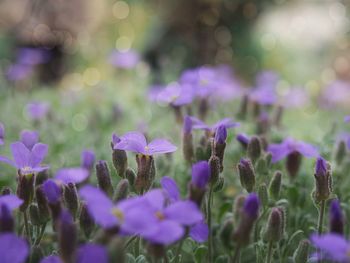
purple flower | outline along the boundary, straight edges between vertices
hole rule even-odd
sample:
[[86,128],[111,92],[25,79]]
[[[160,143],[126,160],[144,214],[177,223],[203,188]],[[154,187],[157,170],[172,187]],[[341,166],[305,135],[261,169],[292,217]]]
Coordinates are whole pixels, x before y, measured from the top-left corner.
[[13,142],[10,147],[14,161],[11,160],[6,157],[0,156],[0,161],[8,164],[20,170],[21,174],[28,174],[40,172],[45,170],[49,168],[48,166],[39,166],[47,154],[48,148],[47,144],[38,143],[33,146],[32,150],[30,150],[21,142]]
[[226,142],[227,134],[227,130],[225,126],[226,125],[220,125],[217,129],[215,133],[215,142],[220,144],[224,144]]
[[11,194],[10,195],[6,195],[0,196],[0,206],[6,205],[5,206],[11,211],[12,211],[20,206],[23,202],[23,200],[22,200],[15,195]]
[[327,259],[339,262],[345,263],[349,262],[350,258],[349,254],[350,246],[349,242],[343,237],[341,235],[329,233],[321,236],[315,234],[311,236],[311,240],[313,244],[316,248],[320,250]]
[[148,144],[145,137],[142,133],[134,131],[136,132],[129,132],[120,137],[120,141],[114,145],[114,149],[130,151],[147,155],[152,155],[157,154],[168,153],[176,151],[177,147],[172,144],[168,141],[164,139],[155,139]]
[[3,145],[4,143],[5,130],[4,126],[0,121],[0,145]]
[[18,50],[17,55],[17,63],[25,65],[36,65],[44,63],[46,63],[50,58],[51,57],[49,51],[44,49],[38,48],[22,48]]
[[308,158],[313,157],[317,157],[319,154],[318,149],[314,146],[307,143],[301,141],[297,141],[291,138],[286,138],[282,143],[278,144],[272,144],[268,146],[268,150],[272,155],[272,162],[275,163],[284,158],[290,154],[294,152],[297,152]]
[[1,263],[24,263],[26,260],[29,254],[29,248],[27,242],[23,239],[18,237],[14,234],[10,233],[6,233],[4,234],[0,234],[0,247]]
[[259,211],[260,202],[258,196],[254,193],[250,193],[246,198],[244,203],[243,210],[250,218],[255,219],[257,218]]
[[40,263],[63,263],[60,258],[61,257],[57,256],[52,255],[47,257],[46,257],[41,260]]
[[145,194],[144,197],[148,202],[151,209],[152,209],[156,219],[155,228],[151,231],[145,234],[144,238],[153,243],[167,245],[172,243],[180,239],[184,235],[185,231],[185,226],[191,226],[203,220],[203,216],[201,212],[197,206],[194,202],[188,200],[182,201],[178,201],[169,205],[170,206],[165,206],[166,200],[163,190],[159,189],[155,189]]
[[93,263],[97,262],[102,263],[108,263],[108,256],[106,248],[100,245],[92,244],[86,244],[81,246],[80,246],[77,252],[77,256],[76,263]]
[[316,162],[315,169],[315,175],[321,177],[322,177],[326,176],[327,170],[327,164],[326,160],[321,157],[318,157]]
[[192,130],[192,120],[190,116],[186,115],[184,118],[183,129],[183,133],[186,134],[190,134]]
[[23,144],[30,150],[32,150],[33,146],[39,142],[39,134],[37,131],[23,130],[20,135],[20,139]]
[[202,222],[200,222],[191,227],[189,235],[191,236],[191,238],[200,243],[205,242],[208,238],[209,232],[208,225]]
[[201,161],[194,164],[193,163],[192,170],[192,184],[196,187],[202,189],[204,189],[208,183],[210,178],[210,169],[209,165],[207,161]]
[[49,112],[50,108],[50,106],[48,103],[44,102],[34,102],[27,104],[27,106],[26,107],[28,116],[33,120],[40,120],[46,117]]
[[194,117],[190,117],[192,121],[192,128],[195,129],[200,129],[209,131],[213,133],[217,132],[216,131],[219,126],[223,126],[227,129],[236,127],[240,125],[239,123],[233,122],[231,118],[225,118],[215,123],[216,124],[208,125],[206,124],[200,120]]
[[300,108],[306,105],[309,101],[309,96],[305,89],[301,88],[292,88],[288,90],[288,92],[281,96],[280,95],[279,104],[282,106],[286,108]]
[[139,54],[134,50],[130,50],[123,52],[117,51],[113,51],[109,58],[109,61],[113,66],[124,69],[130,69],[135,68],[140,61],[141,59]]
[[18,81],[26,79],[33,73],[33,67],[29,65],[17,64],[13,64],[9,66],[6,72],[6,76],[8,80],[13,81]]
[[160,183],[167,196],[171,203],[179,200],[181,199],[179,189],[174,179],[171,178],[167,176],[163,176],[160,182]]
[[236,140],[242,144],[242,145],[247,146],[249,144],[250,140],[249,136],[245,135],[247,134],[241,133],[236,136]]
[[348,123],[349,121],[350,123],[350,115],[348,115],[344,117],[344,122]]
[[277,100],[277,96],[276,92],[273,88],[267,87],[261,87],[263,88],[258,88],[251,90],[251,92],[249,94],[249,99],[254,102],[255,102],[261,105],[270,105],[274,104]]
[[329,220],[330,232],[333,233],[343,235],[344,231],[344,219],[342,210],[340,204],[338,200],[333,200],[331,203],[330,207]]
[[189,104],[193,101],[194,95],[190,85],[180,85],[177,83],[171,83],[168,85],[157,94],[157,102],[162,103],[168,104],[174,106],[181,106]]
[[153,223],[155,220],[153,212],[148,208],[148,204],[144,198],[136,197],[125,199],[116,204],[115,204],[108,198],[104,192],[97,188],[88,185],[81,188],[79,191],[81,197],[86,203],[89,213],[96,223],[102,227],[107,229],[117,227],[119,227],[122,232],[126,234],[140,234],[141,236],[148,232],[154,228]]
[[95,160],[95,155],[93,151],[87,150],[83,150],[81,154],[81,167],[86,169],[87,170],[91,170],[93,168]]
[[50,179],[49,179],[45,181],[42,186],[42,189],[46,197],[48,202],[51,204],[55,204],[59,202],[61,198],[62,192],[61,188],[60,188],[54,180]]
[[63,168],[57,171],[57,172],[54,177],[57,180],[61,181],[66,184],[71,183],[75,183],[77,184],[82,182],[86,180],[89,176],[89,172],[87,169],[79,167],[74,167],[72,168]]
[[329,107],[340,105],[347,107],[350,99],[350,83],[343,81],[337,80],[332,83],[323,90],[321,96],[320,100],[321,99],[320,103],[324,106]]

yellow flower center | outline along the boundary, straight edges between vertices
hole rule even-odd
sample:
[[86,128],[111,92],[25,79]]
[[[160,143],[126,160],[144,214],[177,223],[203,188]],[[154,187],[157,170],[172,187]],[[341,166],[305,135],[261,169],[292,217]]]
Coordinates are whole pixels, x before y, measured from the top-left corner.
[[124,220],[124,216],[123,212],[119,209],[114,207],[112,210],[112,214],[120,221],[123,222]]
[[208,80],[206,79],[201,79],[200,82],[201,85],[206,86],[208,84]]
[[156,212],[156,216],[160,221],[161,219],[161,221],[165,219],[165,216],[159,211]]

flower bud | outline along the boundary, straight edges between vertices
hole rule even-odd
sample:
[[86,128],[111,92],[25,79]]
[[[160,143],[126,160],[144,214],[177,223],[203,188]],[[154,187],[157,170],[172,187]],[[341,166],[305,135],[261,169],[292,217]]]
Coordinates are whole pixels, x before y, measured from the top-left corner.
[[29,207],[29,214],[30,220],[32,225],[36,226],[40,226],[41,225],[41,221],[40,217],[39,210],[38,206],[35,204],[31,204]]
[[108,247],[110,257],[109,258],[110,262],[126,263],[126,251],[124,247],[124,243],[122,239],[119,237],[115,237],[109,242]]
[[19,173],[18,179],[17,194],[18,197],[23,200],[23,202],[19,209],[23,212],[26,210],[33,199],[34,189],[34,174],[31,174],[23,175]]
[[209,104],[207,99],[206,98],[202,98],[199,103],[199,112],[198,110],[199,117],[201,120],[205,120],[206,119],[209,108]]
[[10,195],[12,193],[11,188],[10,188],[6,186],[2,188],[1,192],[1,196],[8,195]]
[[234,228],[233,219],[231,218],[226,219],[219,230],[219,236],[222,244],[225,248],[229,250],[232,249],[232,241],[231,239]]
[[210,172],[210,183],[213,185],[215,185],[219,178],[221,168],[220,161],[221,163],[220,159],[217,156],[213,155],[212,155],[209,160]]
[[302,159],[302,157],[300,153],[296,151],[294,151],[287,156],[286,165],[286,169],[291,179],[295,178],[299,171],[301,165]]
[[344,235],[344,217],[338,200],[333,200],[331,203],[330,209],[329,220],[329,231],[332,233],[343,235]]
[[189,189],[189,199],[197,203],[199,207],[206,191],[206,187],[210,179],[210,168],[207,162],[205,161],[201,161],[196,163],[192,166],[192,178]]
[[223,164],[224,156],[226,145],[227,131],[225,126],[223,125],[222,125],[218,127],[215,134],[215,138],[216,139],[212,140],[212,155],[214,155],[218,157],[220,161],[220,172],[224,171],[223,170]]
[[258,196],[254,193],[248,195],[244,203],[241,213],[239,223],[233,234],[232,238],[239,246],[243,247],[249,244],[250,236],[251,233],[255,222],[258,217],[259,211],[259,201]]
[[248,159],[241,159],[237,167],[242,187],[246,189],[248,193],[252,192],[254,190],[255,184],[255,173],[254,168],[250,160]]
[[49,179],[41,186],[43,191],[45,194],[53,221],[53,226],[55,230],[55,226],[60,215],[62,210],[61,201],[62,190],[61,189],[53,180]]
[[154,160],[153,156],[145,155],[141,154],[137,154],[136,156],[137,166],[137,175],[135,183],[136,190],[141,193],[147,191],[152,186],[155,175],[155,171]]
[[74,263],[75,259],[75,253],[77,242],[77,230],[72,217],[68,211],[64,210],[60,214],[59,218],[58,231],[58,242],[60,254],[61,259],[66,263]]
[[293,255],[293,262],[296,263],[307,263],[309,259],[309,255],[310,241],[306,239],[300,241],[298,246],[296,250]]
[[8,232],[14,232],[14,229],[15,225],[13,217],[11,211],[7,205],[3,204],[1,204],[0,207],[0,231],[1,233]]
[[73,220],[76,216],[78,211],[79,203],[78,195],[76,187],[74,183],[68,183],[68,184],[64,186],[64,199],[65,205],[71,214],[73,218]]
[[170,105],[174,112],[176,121],[178,124],[182,124],[183,120],[183,115],[181,109],[181,107],[180,106]]
[[342,139],[338,144],[335,151],[335,158],[337,165],[339,165],[343,162],[344,158],[346,155],[346,144]]
[[50,212],[49,211],[48,203],[44,192],[41,187],[42,186],[38,186],[36,189],[35,194],[36,192],[36,199],[38,207],[39,213],[39,217],[41,221],[41,225],[42,224],[46,223],[49,219]]
[[276,201],[279,199],[280,192],[282,183],[282,174],[280,171],[276,171],[273,176],[270,182],[269,189],[269,194],[270,198],[271,198]]
[[267,112],[263,111],[264,112],[261,112],[257,120],[257,134],[261,135],[262,134],[266,134],[270,128],[270,118]]
[[40,172],[36,175],[35,181],[35,185],[36,187],[43,184],[47,179],[48,181],[49,175],[49,170],[45,170]]
[[79,217],[80,228],[81,228],[87,240],[89,238],[95,225],[93,218],[90,215],[88,211],[87,207],[85,203],[83,203],[81,207],[81,209]]
[[258,192],[259,200],[260,200],[262,205],[264,208],[268,206],[269,201],[267,187],[265,183],[261,183],[263,184],[260,184],[258,188]]
[[282,237],[282,233],[283,225],[282,216],[280,210],[277,208],[272,208],[265,229],[264,235],[264,239],[269,242],[278,242]]
[[125,175],[126,173],[126,178],[128,179],[130,186],[134,186],[136,178],[136,175],[133,169],[131,168],[127,168],[126,172]]
[[287,218],[286,213],[286,208],[281,206],[280,206],[276,208],[280,211],[282,222],[281,235],[283,236],[285,234],[287,222],[286,221]]
[[208,160],[212,154],[212,144],[211,142],[212,138],[208,137],[208,134],[201,136],[201,138],[199,144],[196,148],[196,152],[195,152],[197,161],[198,160]]
[[93,168],[95,160],[95,155],[93,151],[88,150],[84,150],[81,154],[81,167],[86,169],[90,171]]
[[246,196],[244,195],[239,195],[235,198],[233,206],[233,214],[235,222],[239,222],[240,216],[242,212],[243,207],[245,202]]
[[331,187],[331,172],[330,165],[321,157],[320,156],[317,160],[315,168],[315,173],[314,177],[315,177],[316,188],[314,194],[314,198],[317,203],[324,201],[328,199],[330,195],[332,190]]
[[214,192],[218,192],[222,190],[224,186],[225,182],[225,180],[223,176],[219,176],[219,178],[215,185],[213,190]]
[[253,136],[248,144],[247,150],[247,154],[248,156],[252,161],[254,163],[260,158],[262,150],[260,139],[256,136]]
[[236,139],[241,145],[244,149],[247,149],[248,145],[250,141],[250,138],[245,134],[241,133],[237,135],[236,138]]
[[111,178],[107,162],[103,160],[101,160],[97,162],[96,167],[96,174],[99,188],[105,192],[109,197],[112,197],[114,192],[111,180]]
[[113,199],[114,199],[115,202],[117,202],[127,198],[129,193],[129,181],[126,179],[121,179],[116,188],[115,194]]
[[[40,245],[36,246],[33,246],[31,250],[30,261],[31,262],[46,262],[42,260],[45,256],[43,249]],[[48,261],[50,262],[45,261],[48,263],[58,263],[55,261]]]
[[188,163],[192,163],[193,162],[194,154],[193,140],[192,131],[192,121],[190,117],[188,116],[186,116],[184,120],[183,130],[182,137],[182,146],[184,158]]
[[113,152],[112,155],[113,164],[116,170],[118,175],[123,178],[125,177],[125,172],[127,168],[128,164],[127,163],[127,155],[125,151],[124,150],[114,149],[114,145],[120,140],[114,133],[113,137],[113,141],[111,144]]

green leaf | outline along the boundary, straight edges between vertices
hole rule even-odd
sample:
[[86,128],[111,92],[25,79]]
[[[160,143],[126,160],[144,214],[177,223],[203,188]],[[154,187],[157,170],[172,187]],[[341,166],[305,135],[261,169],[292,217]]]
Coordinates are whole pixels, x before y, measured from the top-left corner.
[[202,245],[200,246],[195,250],[194,255],[195,262],[199,263],[204,262],[205,262],[205,259],[207,255],[207,250],[208,250],[206,246]]

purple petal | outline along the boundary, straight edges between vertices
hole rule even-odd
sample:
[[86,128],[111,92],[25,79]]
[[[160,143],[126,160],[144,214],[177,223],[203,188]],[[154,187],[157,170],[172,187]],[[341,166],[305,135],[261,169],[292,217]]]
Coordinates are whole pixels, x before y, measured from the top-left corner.
[[6,205],[11,211],[19,207],[23,202],[23,200],[22,200],[15,195],[12,194],[8,195],[0,196],[0,205]]
[[97,263],[95,262],[102,263],[108,263],[108,256],[106,248],[104,246],[93,244],[85,244],[78,249],[76,263]]
[[162,178],[160,182],[163,189],[166,193],[171,202],[174,202],[180,200],[180,192],[176,183],[175,180],[167,176],[166,176]]
[[0,121],[0,145],[3,145],[4,143],[5,130],[4,126]]
[[168,153],[173,152],[177,150],[177,147],[172,144],[168,141],[164,139],[156,139],[152,141],[147,145],[146,153],[148,153],[151,155],[157,154]]
[[207,161],[201,161],[194,164],[193,163],[192,170],[192,184],[197,187],[201,189],[205,188],[210,178],[210,168]]
[[198,223],[191,227],[189,235],[192,236],[190,237],[196,241],[201,243],[206,241],[208,237],[209,234],[209,230],[207,224],[200,222],[202,223]]
[[42,189],[45,194],[48,201],[48,202],[53,204],[59,202],[61,197],[62,192],[61,189],[54,180],[50,179],[47,179],[42,186]]
[[165,220],[158,223],[157,229],[154,232],[147,235],[145,235],[145,239],[153,243],[158,244],[168,245],[182,238],[184,234],[184,228],[179,224],[173,221],[167,220]]
[[37,131],[23,130],[20,135],[21,141],[29,150],[32,150],[33,146],[37,143],[38,143],[39,139],[39,133]]
[[93,151],[89,150],[83,150],[81,154],[81,167],[87,169],[87,170],[91,170],[93,168],[95,160],[95,155]]
[[31,153],[27,148],[22,142],[13,142],[10,147],[14,159],[15,165],[16,163],[17,168],[21,168],[25,167],[30,166]]
[[195,203],[191,201],[179,201],[170,205],[164,210],[164,214],[167,218],[175,221],[183,225],[185,225],[189,226],[199,222],[203,220],[203,216],[201,212]]
[[4,156],[0,156],[0,162],[3,162],[8,164],[16,168],[17,168],[17,165],[13,162],[15,161],[13,161],[8,158]]
[[149,203],[154,210],[163,210],[163,209],[165,202],[165,198],[164,193],[162,189],[155,189],[148,192],[144,195],[144,197]]
[[10,233],[5,233],[7,234],[1,234],[0,237],[0,247],[1,263],[24,263],[26,260],[29,254],[29,250],[27,242],[23,239],[18,237],[14,234]]
[[57,256],[52,256],[54,255],[43,258],[40,262],[41,263],[63,263],[59,257]]
[[228,128],[232,128],[240,125],[238,124],[240,123],[233,122],[231,118],[225,118],[212,125],[211,129],[214,131],[221,126],[223,126],[228,129]]
[[32,168],[35,168],[40,165],[40,164],[46,156],[48,151],[48,145],[40,143],[36,143],[38,144],[35,144],[31,152],[31,155],[30,164]]
[[344,117],[344,122],[348,123],[349,121],[350,123],[350,115],[348,115]]
[[210,130],[211,128],[206,124],[202,121],[196,118],[197,117],[190,116],[192,123],[192,127],[193,129],[197,129]]
[[105,194],[104,192],[99,189],[92,186],[85,186],[78,191],[82,199],[86,202],[89,213],[94,218],[95,222],[105,228],[110,228],[116,226],[118,223],[117,217],[112,214],[113,203]]
[[76,184],[80,183],[84,181],[88,178],[89,174],[88,170],[84,169],[86,168],[74,167],[76,168],[64,168],[59,170],[56,174],[54,178],[63,182],[66,184],[71,183],[76,183]]
[[114,144],[114,149],[124,150],[128,151],[132,151],[138,153],[145,153],[145,148],[147,144],[145,136],[142,133],[138,132],[129,132],[120,137],[121,141],[115,145]]
[[291,152],[286,145],[282,143],[283,144],[272,144],[268,146],[268,152],[270,152],[272,156],[272,162],[275,163],[283,159]]
[[312,157],[317,157],[319,154],[318,149],[314,146],[303,142],[299,142],[298,145],[297,149],[303,156],[311,158]]

